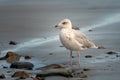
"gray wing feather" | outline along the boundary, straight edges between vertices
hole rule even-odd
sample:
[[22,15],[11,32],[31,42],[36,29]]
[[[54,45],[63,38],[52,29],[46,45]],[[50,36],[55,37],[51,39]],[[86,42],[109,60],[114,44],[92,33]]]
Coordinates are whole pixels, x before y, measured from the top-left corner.
[[88,39],[86,35],[84,33],[74,30],[73,31],[74,35],[75,33],[75,38],[79,43],[83,45],[82,47],[85,48],[95,48],[96,47],[94,43]]

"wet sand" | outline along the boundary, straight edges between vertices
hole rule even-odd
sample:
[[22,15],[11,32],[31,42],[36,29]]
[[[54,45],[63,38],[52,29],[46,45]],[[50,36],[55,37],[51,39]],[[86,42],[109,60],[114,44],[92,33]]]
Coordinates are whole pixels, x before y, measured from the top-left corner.
[[[97,6],[93,5],[91,1],[88,6],[83,6],[81,2],[73,2],[63,4],[62,1],[54,3],[44,2],[39,3],[39,1],[33,3],[31,2],[22,3],[16,2],[10,3],[2,2],[0,2],[5,4],[0,4],[1,7],[0,10],[3,13],[0,13],[1,18],[0,19],[1,20],[0,25],[0,34],[1,52],[0,56],[4,56],[8,51],[12,51],[17,53],[23,56],[27,55],[31,55],[33,59],[27,60],[21,57],[20,61],[27,61],[32,62],[35,66],[33,71],[29,71],[27,72],[32,72],[37,68],[50,64],[55,64],[53,63],[66,65],[70,68],[69,61],[69,51],[64,48],[65,47],[59,47],[62,45],[59,40],[58,33],[59,30],[54,29],[52,26],[56,23],[60,21],[62,19],[67,17],[71,19],[73,23],[74,26],[78,26],[80,29],[80,31],[84,32],[96,45],[101,46],[103,46],[107,49],[91,49],[84,51],[81,52],[81,63],[80,67],[78,71],[84,68],[90,68],[90,71],[85,71],[85,73],[88,77],[82,80],[119,80],[120,78],[119,73],[120,75],[120,68],[119,70],[120,65],[119,60],[120,62],[120,57],[115,55],[120,55],[120,50],[119,46],[120,42],[120,26],[119,28],[120,22],[120,15],[119,13],[120,11],[116,3],[120,3],[120,2],[116,2],[107,6],[102,5],[102,0],[101,1],[100,3],[96,2],[96,4],[100,4]],[[17,70],[8,68],[3,70],[3,66],[8,66],[9,68],[10,64],[3,60],[4,61],[0,61],[0,73],[2,73],[6,75],[6,79],[2,79],[5,80],[12,80],[11,75]],[[68,78],[58,77],[47,77],[46,80],[67,80],[69,79]],[[77,55],[75,51],[73,55],[74,67],[72,68],[77,68]],[[19,44],[12,46],[8,44],[11,40],[15,41]],[[110,51],[113,51],[119,53],[117,54],[111,55],[105,54]],[[92,55],[92,58],[85,58],[86,55]],[[71,78],[68,80],[73,80],[77,80],[80,78]],[[32,74],[31,77],[35,77],[35,74]],[[76,6],[80,3],[82,5],[80,6]],[[89,29],[94,30],[90,32],[89,33]],[[70,3],[71,4],[75,5],[70,7]],[[32,80],[30,77],[28,80]],[[62,6],[62,8],[60,4],[64,5]],[[38,3],[40,4],[35,4]]]
[[[96,45],[104,46],[107,49],[90,49],[81,52],[81,64],[79,69],[88,68],[91,70],[89,71],[85,71],[85,72],[88,77],[82,80],[101,80],[119,80],[120,68],[119,70],[120,65],[119,60],[120,62],[120,58],[119,56],[117,57],[116,55],[120,55],[119,46],[119,42],[120,38],[119,37],[120,33],[118,29],[119,27],[119,25],[116,26],[110,25],[108,26],[107,26],[96,28],[91,28],[93,31],[94,32],[84,31],[88,36],[90,38],[91,38]],[[50,64],[55,64],[53,63],[67,65],[70,67],[69,62],[69,51],[64,48],[65,47],[61,47],[60,48],[61,44],[58,38],[56,38],[51,40],[45,39],[42,44],[41,42],[39,45],[39,39],[35,41],[38,42],[38,44],[34,43],[34,40],[32,46],[25,44],[27,43],[22,44],[21,48],[16,49],[20,44],[16,45],[11,51],[17,50],[16,52],[20,54],[21,55],[30,55],[34,57],[31,60],[26,60],[28,61],[33,63],[35,65],[34,69],[37,68]],[[9,69],[2,70],[2,65],[5,66],[9,67],[9,65],[8,63],[4,61],[0,61],[1,63],[1,72],[8,76],[6,77],[9,79],[11,74],[17,70],[12,71]],[[69,79],[62,77],[47,77],[46,80],[59,80],[64,79],[62,80],[67,80]],[[76,68],[78,66],[77,63],[77,55],[74,51],[73,57],[74,56],[73,60],[74,62],[74,67],[72,68]],[[113,51],[118,53],[119,54],[110,55],[105,53],[110,52],[108,51]],[[85,58],[86,55],[90,55],[93,57],[91,58]],[[76,80],[81,78],[70,78],[69,80]],[[6,53],[2,53],[1,56],[2,56]],[[23,59],[20,60],[23,61],[27,61]],[[6,73],[9,71],[11,71],[10,73]],[[28,72],[32,72],[34,71],[30,71]],[[28,80],[31,79],[30,77]],[[106,28],[108,29],[103,29]],[[51,55],[49,54],[52,53]],[[112,28],[113,27],[115,28]]]

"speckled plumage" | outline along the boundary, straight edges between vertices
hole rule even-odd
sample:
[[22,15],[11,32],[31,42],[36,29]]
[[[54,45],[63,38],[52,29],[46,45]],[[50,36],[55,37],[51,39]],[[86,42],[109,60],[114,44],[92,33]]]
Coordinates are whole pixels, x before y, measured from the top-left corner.
[[[54,27],[56,27],[60,29],[61,29],[60,34],[60,38],[61,42],[65,47],[71,51],[71,55],[72,55],[72,51],[80,51],[85,50],[89,48],[97,48],[93,42],[89,40],[85,34],[79,31],[72,29],[72,24],[70,20],[69,19],[65,19],[63,20]],[[72,65],[72,60],[71,63]]]

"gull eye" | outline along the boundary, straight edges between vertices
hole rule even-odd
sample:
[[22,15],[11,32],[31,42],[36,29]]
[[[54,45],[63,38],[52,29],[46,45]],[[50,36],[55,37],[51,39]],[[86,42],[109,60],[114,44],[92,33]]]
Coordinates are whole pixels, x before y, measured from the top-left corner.
[[64,24],[64,25],[68,23],[66,22],[61,23]]

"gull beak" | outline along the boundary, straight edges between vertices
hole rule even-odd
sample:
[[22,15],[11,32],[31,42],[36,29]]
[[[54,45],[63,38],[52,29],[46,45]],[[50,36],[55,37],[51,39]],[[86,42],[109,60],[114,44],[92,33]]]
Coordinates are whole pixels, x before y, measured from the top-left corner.
[[53,27],[57,28],[59,26],[56,25]]

